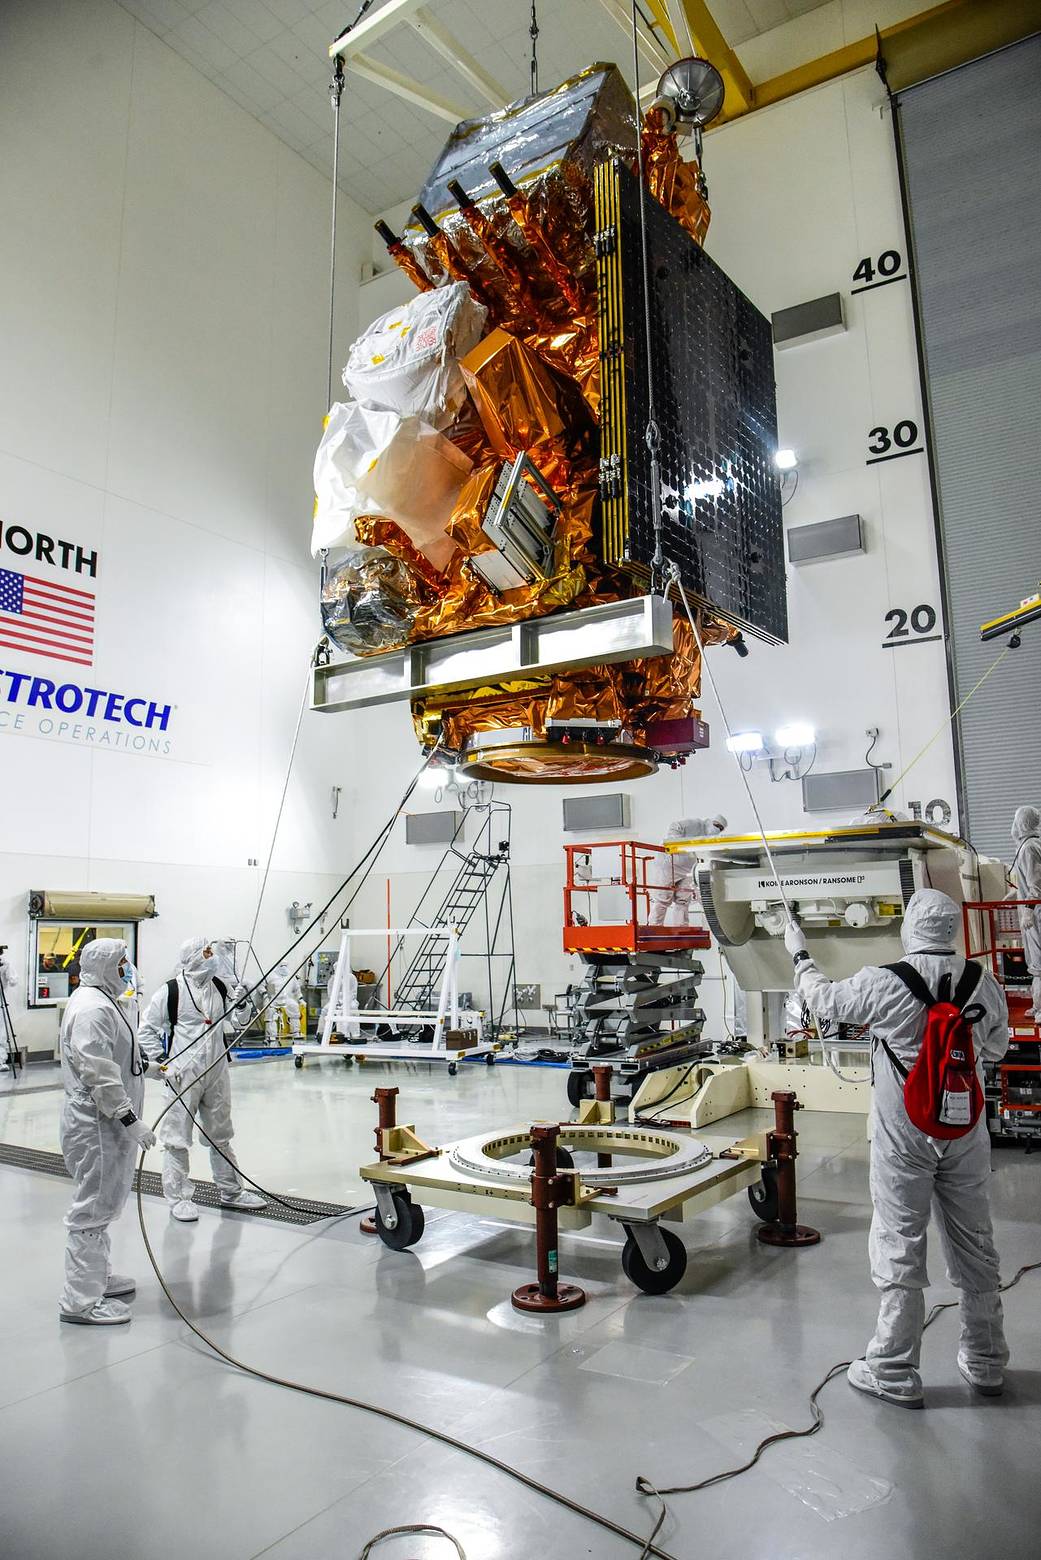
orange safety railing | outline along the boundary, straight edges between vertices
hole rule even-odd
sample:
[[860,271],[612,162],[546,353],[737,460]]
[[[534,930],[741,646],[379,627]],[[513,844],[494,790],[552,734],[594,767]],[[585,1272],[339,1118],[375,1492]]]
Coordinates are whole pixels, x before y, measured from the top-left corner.
[[672,857],[662,846],[633,840],[614,840],[564,846],[567,866],[564,894],[564,948],[566,952],[622,952],[709,947],[710,937],[706,927],[689,925],[650,925],[650,918],[654,892],[668,892],[668,886],[648,881],[651,862]]
[[963,923],[966,957],[984,962],[1004,990],[1009,1005],[1010,1027],[1014,1033],[1025,1033],[1041,1038],[1041,1027],[1032,1020],[1031,978],[1023,963],[1023,944],[1018,912],[1022,908],[1041,907],[1041,899],[967,902],[963,904]]
[[1038,1130],[1025,1119],[1041,1116],[1041,1052],[1036,1048],[1041,1040],[1041,1025],[1034,1020],[1030,974],[1023,961],[1023,945],[1018,910],[1039,907],[1041,900],[967,902],[962,906],[966,956],[986,963],[1006,994],[1009,1013],[1010,1049],[997,1068],[998,1094],[997,1107],[1003,1132],[1018,1136],[1034,1136]]

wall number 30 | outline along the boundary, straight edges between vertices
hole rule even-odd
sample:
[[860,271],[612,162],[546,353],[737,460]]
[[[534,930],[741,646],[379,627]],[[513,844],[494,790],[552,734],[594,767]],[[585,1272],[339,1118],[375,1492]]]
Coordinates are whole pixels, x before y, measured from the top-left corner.
[[898,450],[906,451],[916,444],[919,436],[918,424],[913,419],[904,419],[896,424],[891,431],[885,426],[874,427],[869,432],[868,450],[872,455],[879,456],[891,450],[895,444]]
[[889,640],[909,638],[912,633],[923,635],[931,633],[936,626],[937,616],[936,610],[930,604],[920,604],[908,612],[901,608],[893,608],[885,614],[885,621],[893,625],[886,637]]

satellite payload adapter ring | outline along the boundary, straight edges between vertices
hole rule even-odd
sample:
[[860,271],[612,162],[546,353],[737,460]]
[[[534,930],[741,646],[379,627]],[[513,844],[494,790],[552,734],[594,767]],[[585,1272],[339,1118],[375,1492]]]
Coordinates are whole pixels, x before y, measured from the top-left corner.
[[[583,1184],[594,1189],[636,1184],[685,1175],[711,1162],[712,1153],[703,1142],[660,1129],[564,1122],[558,1125],[558,1147],[573,1151],[637,1158],[638,1162],[627,1166],[614,1163],[605,1168],[582,1168],[581,1175]],[[530,1128],[480,1134],[453,1145],[449,1157],[454,1168],[466,1174],[491,1182],[512,1181],[527,1184],[532,1174],[528,1164],[510,1161],[510,1157],[531,1151]]]

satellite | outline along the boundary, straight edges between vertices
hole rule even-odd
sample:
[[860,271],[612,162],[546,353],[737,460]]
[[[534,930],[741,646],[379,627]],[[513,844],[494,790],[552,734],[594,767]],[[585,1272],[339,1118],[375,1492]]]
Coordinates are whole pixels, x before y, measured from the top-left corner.
[[[331,409],[317,460],[313,550],[323,556],[322,620],[337,651],[315,668],[314,707],[328,712],[407,700],[420,745],[468,777],[522,783],[583,783],[634,778],[682,762],[709,742],[699,706],[701,666],[698,642],[675,590],[678,581],[697,615],[701,643],[746,649],[746,634],[776,643],[787,638],[780,490],[775,472],[776,416],[770,323],[704,251],[710,213],[701,162],[701,130],[722,107],[723,83],[709,61],[689,58],[668,68],[643,119],[617,66],[597,63],[557,87],[455,128],[426,180],[404,234],[377,223],[391,255],[417,288],[412,302],[378,320],[356,341],[344,372],[345,399]],[[695,155],[684,159],[679,144],[691,136]]]

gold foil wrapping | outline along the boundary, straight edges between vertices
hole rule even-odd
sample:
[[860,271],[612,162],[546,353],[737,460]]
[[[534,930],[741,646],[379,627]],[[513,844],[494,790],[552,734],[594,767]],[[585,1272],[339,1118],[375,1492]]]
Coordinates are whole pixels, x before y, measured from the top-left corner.
[[[475,463],[446,527],[455,549],[442,572],[433,568],[396,524],[375,516],[357,522],[358,538],[398,556],[415,579],[416,610],[410,638],[419,641],[630,595],[640,586],[600,563],[597,416],[600,386],[592,177],[594,162],[620,151],[634,166],[635,118],[628,146],[622,115],[611,121],[615,146],[592,137],[531,173],[517,175],[522,191],[508,199],[496,190],[461,209],[434,210],[440,233],[410,231],[405,244],[417,279],[464,277],[489,309],[489,333],[461,364],[471,399],[447,434]],[[619,665],[606,665],[426,698],[412,705],[417,734],[430,747],[440,731],[445,748],[456,753],[481,732],[525,728],[545,739],[549,720],[617,722],[639,746],[650,722],[695,713],[702,666],[687,621],[675,618],[673,654]],[[501,466],[525,450],[560,499],[552,571],[547,579],[497,594],[474,573],[466,560],[492,546],[482,527]],[[642,139],[647,188],[700,244],[710,219],[696,164],[685,164],[659,113],[652,111],[643,122]],[[537,752],[512,761],[531,778],[564,778],[560,750],[542,773]],[[502,152],[494,115],[487,122],[490,150],[484,167],[501,155],[508,171],[524,158]],[[727,626],[708,620],[700,627],[706,643],[722,642],[734,634]],[[595,760],[575,754],[574,775],[597,777]],[[463,145],[483,128],[461,125],[454,136]],[[627,760],[605,761],[605,777]],[[572,82],[557,89],[563,106]],[[406,257],[394,255],[407,272]]]
[[[647,728],[655,721],[697,715],[702,666],[694,635],[685,618],[675,617],[673,627],[674,651],[669,655],[610,665],[593,666],[542,678],[536,677],[419,700],[413,706],[413,716],[420,739],[432,744],[437,723],[442,723],[444,745],[453,752],[461,751],[469,740],[483,731],[527,728],[535,737],[546,738],[548,721],[583,720],[593,723],[617,722],[639,747],[646,739]],[[705,645],[727,642],[736,632],[727,625],[707,618],[698,624]]]
[[698,244],[703,244],[709,227],[711,212],[703,191],[700,168],[696,160],[688,162],[682,159],[677,136],[665,131],[662,110],[651,109],[645,116],[641,133],[645,182],[650,193],[685,229]]

